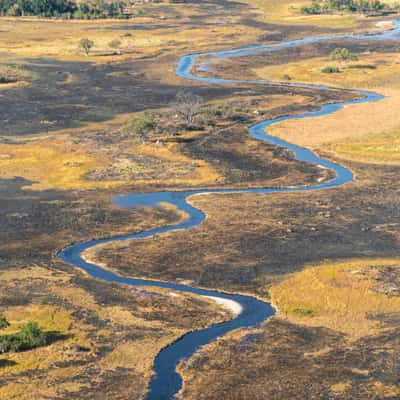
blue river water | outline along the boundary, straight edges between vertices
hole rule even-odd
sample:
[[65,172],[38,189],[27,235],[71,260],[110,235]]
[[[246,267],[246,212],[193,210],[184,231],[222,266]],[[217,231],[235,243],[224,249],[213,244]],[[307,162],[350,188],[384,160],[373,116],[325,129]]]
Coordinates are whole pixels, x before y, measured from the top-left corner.
[[[162,202],[170,203],[187,214],[187,219],[175,225],[156,228],[138,233],[118,236],[74,244],[59,252],[59,257],[66,262],[85,271],[94,278],[109,282],[126,284],[134,286],[154,286],[202,296],[212,296],[237,301],[242,307],[242,312],[231,320],[189,333],[162,350],[156,357],[154,365],[155,374],[150,383],[147,400],[170,400],[182,388],[182,380],[176,369],[180,360],[190,357],[203,345],[207,344],[235,329],[255,327],[276,313],[274,308],[269,304],[250,296],[226,293],[166,282],[122,277],[97,265],[84,260],[82,256],[85,251],[100,244],[133,239],[144,239],[170,231],[186,229],[197,226],[205,220],[206,216],[202,211],[192,206],[188,201],[190,197],[203,194],[250,193],[268,194],[283,192],[296,192],[336,188],[352,181],[354,176],[351,171],[338,164],[322,158],[307,149],[289,143],[281,139],[269,135],[266,131],[269,126],[286,120],[318,117],[335,113],[345,105],[377,101],[384,98],[381,94],[363,91],[352,91],[360,97],[352,101],[324,105],[318,110],[295,115],[285,116],[255,124],[249,128],[250,135],[255,139],[277,145],[293,152],[297,160],[317,165],[332,170],[336,175],[329,181],[307,186],[267,188],[233,189],[204,189],[184,191],[169,191],[149,193],[135,193],[114,197],[113,202],[118,206],[130,208],[141,206],[157,206]],[[179,61],[176,73],[181,77],[206,83],[220,85],[240,83],[281,85],[283,83],[254,80],[237,80],[197,76],[192,71],[200,56],[202,60],[208,58],[223,59],[261,54],[310,43],[339,39],[364,40],[399,40],[400,22],[396,20],[395,29],[377,34],[363,34],[311,37],[278,43],[258,45],[223,51],[185,55]],[[330,90],[327,86],[292,83],[285,85],[323,90]]]

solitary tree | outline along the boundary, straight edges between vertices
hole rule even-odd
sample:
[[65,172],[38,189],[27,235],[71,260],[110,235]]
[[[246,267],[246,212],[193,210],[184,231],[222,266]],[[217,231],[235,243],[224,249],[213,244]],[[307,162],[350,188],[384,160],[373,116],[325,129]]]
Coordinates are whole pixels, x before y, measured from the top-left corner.
[[203,102],[201,97],[192,93],[184,91],[180,91],[176,96],[175,109],[176,114],[184,120],[187,124],[192,124],[196,116],[199,114],[201,106]]
[[10,325],[8,321],[4,315],[2,314],[0,314],[0,329],[4,329],[8,327]]
[[357,55],[346,48],[336,48],[330,53],[330,57],[332,60],[343,61],[354,61],[358,60],[358,59]]
[[87,56],[89,55],[90,51],[94,45],[94,42],[87,38],[82,38],[79,43],[79,47],[85,54]]

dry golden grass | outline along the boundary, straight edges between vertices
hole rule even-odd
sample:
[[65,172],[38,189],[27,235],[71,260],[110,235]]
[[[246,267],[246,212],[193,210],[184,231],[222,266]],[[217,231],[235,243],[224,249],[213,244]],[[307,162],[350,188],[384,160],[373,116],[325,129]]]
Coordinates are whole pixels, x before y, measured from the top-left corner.
[[[109,188],[124,185],[130,182],[138,185],[148,183],[150,180],[137,179],[133,181],[128,178],[116,181],[88,180],[84,178],[85,174],[93,170],[110,167],[119,163],[120,161],[113,162],[113,160],[98,151],[89,150],[86,146],[75,144],[68,140],[59,138],[33,141],[23,144],[0,144],[0,175],[4,178],[24,177],[25,179],[35,182],[25,188],[37,190],[42,190],[51,188],[63,190],[78,189]],[[152,179],[149,183],[195,185],[200,184],[213,183],[222,179],[207,162],[190,158],[180,154],[176,144],[171,143],[164,145],[144,144],[132,147],[133,152],[168,162],[174,162],[179,164],[195,166],[194,176],[185,177],[181,174],[174,175],[171,170],[171,178],[162,180]],[[149,172],[153,172],[151,166]]]
[[344,395],[348,388],[351,387],[351,382],[341,382],[343,383],[338,383],[331,386],[331,391],[337,395]]
[[[40,296],[34,295],[30,304],[23,306],[4,306],[8,296],[0,299],[11,326],[0,333],[5,334],[14,332],[27,321],[36,321],[45,332],[55,331],[64,337],[44,347],[18,353],[8,353],[1,356],[0,378],[7,382],[0,387],[0,398],[29,399],[56,398],[60,396],[72,396],[84,387],[92,388],[111,373],[112,377],[119,368],[132,372],[132,385],[139,384],[138,392],[144,393],[147,381],[151,377],[154,358],[160,349],[192,328],[204,326],[209,323],[221,321],[231,314],[210,300],[200,300],[192,295],[177,294],[173,296],[169,290],[156,288],[145,288],[145,294],[141,294],[141,288],[137,288],[137,295],[124,288],[116,289],[112,292],[115,297],[129,297],[129,305],[115,303],[99,302],[98,297],[106,289],[91,282],[91,292],[76,285],[74,275],[59,271],[54,272],[39,266],[33,266],[28,268],[7,270],[0,274],[1,291],[20,290],[27,294],[31,286],[40,285],[41,289]],[[88,351],[75,353],[70,351],[75,345],[84,346]],[[96,370],[94,379],[87,381],[87,375]],[[159,300],[152,300],[149,294],[162,296]],[[173,314],[181,309],[179,318]],[[189,325],[190,317],[193,317],[193,325]],[[105,344],[110,349],[103,353]],[[49,304],[55,298],[57,305]],[[181,319],[183,313],[188,314]],[[166,316],[167,321],[161,320]],[[139,381],[135,381],[137,374]]]
[[[381,92],[391,94],[394,89],[400,89],[400,80],[399,76],[400,68],[400,55],[397,53],[374,53],[367,52],[359,54],[359,61],[343,62],[332,60],[328,57],[319,57],[295,62],[291,62],[284,65],[268,66],[255,69],[256,74],[261,78],[285,81],[283,75],[289,75],[294,82],[329,85],[334,87],[353,88],[368,90],[380,89]],[[341,67],[342,73],[322,73],[321,69],[328,65]]]
[[16,333],[21,327],[23,325],[30,321],[37,321],[42,329],[45,331],[52,331],[67,332],[71,323],[70,312],[66,311],[59,307],[34,305],[26,307],[15,307],[5,313],[7,319],[10,323],[9,327],[1,331],[1,334]]
[[400,386],[398,385],[386,385],[383,383],[379,381],[377,381],[374,385],[374,390],[377,397],[381,399],[382,398],[399,398],[400,394]]
[[400,265],[398,259],[373,259],[371,260],[350,260],[346,262],[327,263],[311,267],[307,267],[304,271],[297,273],[270,289],[272,300],[277,306],[282,318],[287,317],[293,322],[312,326],[324,326],[346,334],[353,340],[374,334],[387,328],[380,322],[368,318],[368,314],[400,312],[400,300],[399,296],[391,297],[373,290],[376,284],[376,270],[383,266]]
[[32,189],[43,189],[52,188],[68,190],[71,189],[86,189],[98,187],[111,187],[121,183],[109,182],[92,182],[82,179],[83,175],[99,165],[107,165],[110,161],[103,157],[98,155],[94,155],[87,148],[59,139],[55,139],[29,143],[24,145],[0,144],[0,165],[1,177],[6,178],[23,177],[34,182],[30,187]]
[[266,21],[270,22],[297,25],[312,25],[324,27],[348,28],[356,26],[357,16],[348,14],[342,15],[302,15],[300,11],[301,7],[310,5],[312,1],[306,0],[244,0],[242,1],[260,10],[261,18]]
[[[338,87],[353,88],[376,91],[387,96],[384,100],[378,102],[348,106],[332,115],[309,119],[287,121],[269,128],[270,133],[297,144],[312,147],[328,149],[334,151],[339,157],[372,163],[399,164],[400,158],[399,142],[400,138],[400,124],[397,111],[400,103],[400,59],[397,53],[380,54],[376,53],[369,54],[360,54],[360,61],[342,65],[343,73],[325,74],[320,71],[323,66],[338,64],[325,57],[291,63],[284,66],[267,67],[255,70],[260,77],[279,80],[286,74],[290,76],[293,81],[318,84],[325,84]],[[367,65],[372,68],[349,68]]]
[[[113,61],[121,61],[128,58],[139,58],[156,54],[160,51],[171,50],[175,52],[182,46],[192,46],[196,43],[196,49],[210,44],[210,40],[216,46],[225,42],[229,38],[230,42],[234,37],[240,41],[250,40],[257,33],[266,33],[260,29],[249,27],[234,23],[225,25],[217,24],[211,29],[201,27],[189,26],[184,29],[169,28],[170,21],[157,18],[144,17],[127,20],[99,20],[87,21],[77,20],[73,21],[45,20],[31,18],[1,18],[0,25],[2,36],[0,43],[0,51],[8,54],[8,58],[16,57],[51,57],[71,61],[83,61],[101,63]],[[85,37],[91,39],[95,44],[87,58],[78,48],[79,40]],[[109,45],[111,41],[116,39],[121,41],[121,55],[115,55]],[[150,31],[146,29],[138,29],[139,24],[146,26],[153,24],[160,27]],[[182,7],[170,5],[170,12],[176,9],[178,14]],[[190,8],[190,15],[196,14],[194,9]],[[237,17],[232,18],[236,21]]]
[[393,165],[400,165],[400,126],[397,129],[389,133],[373,134],[361,139],[354,139],[342,141],[333,144],[328,148],[330,149],[342,157],[370,163],[379,163]]

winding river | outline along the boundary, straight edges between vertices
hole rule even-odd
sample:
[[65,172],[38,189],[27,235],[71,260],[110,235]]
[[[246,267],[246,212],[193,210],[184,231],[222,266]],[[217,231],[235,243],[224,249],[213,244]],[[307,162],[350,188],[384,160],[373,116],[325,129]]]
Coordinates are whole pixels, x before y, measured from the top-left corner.
[[[120,283],[136,286],[153,286],[167,288],[176,291],[229,300],[239,303],[243,310],[231,320],[189,333],[162,350],[155,359],[154,368],[155,374],[150,383],[147,400],[170,400],[182,387],[182,378],[176,371],[176,367],[181,359],[190,357],[200,347],[237,328],[255,327],[276,313],[274,308],[269,304],[250,296],[224,293],[177,284],[158,281],[126,278],[104,269],[99,266],[84,260],[82,256],[85,251],[97,245],[112,242],[147,238],[170,231],[188,229],[199,225],[206,219],[205,214],[191,205],[187,199],[196,195],[232,193],[258,193],[262,194],[319,190],[338,187],[352,181],[354,176],[351,171],[340,165],[319,157],[308,149],[297,146],[267,134],[266,129],[273,124],[292,119],[309,118],[331,114],[340,110],[344,105],[377,101],[384,98],[380,94],[363,91],[353,91],[360,96],[356,100],[340,103],[325,105],[315,111],[263,121],[250,127],[249,132],[254,139],[274,144],[292,151],[297,160],[317,165],[334,171],[335,177],[328,181],[308,186],[270,188],[232,189],[207,189],[184,191],[169,191],[150,193],[135,193],[117,197],[112,200],[118,206],[130,208],[141,206],[156,206],[161,202],[170,203],[187,214],[187,219],[175,225],[152,229],[135,234],[111,237],[72,245],[59,252],[59,257],[66,262],[85,271],[94,278],[109,282]],[[283,85],[282,83],[256,80],[236,80],[197,76],[192,71],[199,58],[206,59],[222,59],[266,53],[309,43],[339,39],[366,40],[394,40],[399,38],[400,23],[396,20],[395,29],[377,34],[366,34],[310,37],[279,43],[258,45],[223,51],[186,55],[181,58],[177,67],[177,75],[189,79],[217,85],[241,83]],[[318,90],[330,90],[327,86],[310,85],[295,83],[288,86],[303,87]]]

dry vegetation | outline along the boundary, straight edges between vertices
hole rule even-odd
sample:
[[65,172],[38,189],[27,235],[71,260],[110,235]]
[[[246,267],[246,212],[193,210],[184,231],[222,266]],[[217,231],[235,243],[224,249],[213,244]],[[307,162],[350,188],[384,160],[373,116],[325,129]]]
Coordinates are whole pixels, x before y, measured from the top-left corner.
[[312,25],[317,27],[334,28],[355,28],[360,19],[353,15],[310,15],[306,16],[302,15],[300,10],[303,6],[307,6],[311,3],[306,0],[245,0],[246,3],[256,8],[260,14],[259,18],[265,21],[269,21],[282,24],[299,25]]
[[336,64],[327,57],[321,58],[314,58],[277,67],[275,66],[261,68],[256,70],[257,74],[263,78],[282,80],[283,76],[289,76],[291,80],[298,82],[324,84],[336,87],[353,88],[376,91],[387,96],[384,100],[374,103],[350,106],[330,116],[298,121],[288,121],[273,127],[268,131],[272,134],[281,137],[291,142],[331,150],[340,157],[364,162],[390,164],[399,164],[399,123],[396,110],[400,101],[399,90],[399,59],[397,53],[359,53],[359,60],[340,64],[341,73],[325,74],[320,71],[326,65]]
[[229,314],[211,301],[197,299],[189,295],[173,294],[169,291],[153,288],[128,288],[99,283],[79,276],[36,265],[22,269],[3,269],[0,275],[1,289],[0,305],[11,325],[0,334],[14,333],[26,321],[36,321],[45,332],[51,332],[52,339],[47,346],[20,353],[9,353],[2,355],[0,370],[0,397],[24,399],[55,398],[65,398],[88,395],[93,399],[100,398],[99,388],[105,387],[100,396],[120,396],[123,388],[124,395],[140,399],[145,394],[148,381],[152,374],[151,370],[154,357],[160,349],[187,331],[227,318]]
[[[225,24],[218,23],[213,17],[209,17],[211,29],[189,24],[190,19],[204,14],[200,7],[196,12],[196,6],[189,6],[190,17],[185,17],[181,6],[158,7],[149,5],[148,16],[137,18],[133,20],[67,21],[51,20],[42,20],[35,18],[2,18],[0,25],[3,31],[3,37],[0,47],[0,52],[7,52],[9,57],[25,57],[29,58],[44,57],[50,57],[70,61],[80,61],[102,63],[121,61],[128,59],[139,59],[159,55],[160,51],[165,52],[172,51],[177,52],[190,45],[196,40],[196,47],[200,48],[208,43],[212,35],[215,47],[234,38],[244,43],[254,35],[267,32],[255,27],[246,30],[244,25],[236,24],[238,17],[233,15]],[[80,39],[86,37],[93,41],[94,45],[89,55],[89,59],[83,54],[78,45]],[[118,54],[110,47],[110,43],[117,40],[121,42]],[[145,27],[152,23],[157,27],[150,32]],[[177,22],[187,26],[181,30],[176,29]]]
[[[272,299],[279,309],[278,317],[257,329],[239,330],[203,348],[189,360],[181,363],[180,370],[186,382],[179,398],[204,399],[218,399],[226,393],[233,399],[329,398],[397,399],[400,394],[398,363],[400,359],[400,350],[398,320],[400,313],[400,284],[398,271],[399,259],[360,259],[337,262],[330,262],[308,267],[269,289]],[[218,381],[212,378],[218,372]]]
[[312,326],[323,326],[346,334],[353,340],[366,336],[376,334],[388,328],[380,321],[374,320],[374,316],[381,314],[395,314],[400,312],[400,287],[394,282],[388,282],[384,278],[388,269],[392,270],[394,275],[398,274],[399,260],[393,259],[379,259],[375,260],[353,260],[337,263],[327,263],[320,266],[308,267],[303,271],[285,280],[280,284],[269,289],[273,303],[277,305],[282,318],[286,317],[294,323]]

